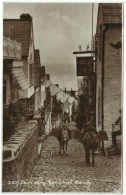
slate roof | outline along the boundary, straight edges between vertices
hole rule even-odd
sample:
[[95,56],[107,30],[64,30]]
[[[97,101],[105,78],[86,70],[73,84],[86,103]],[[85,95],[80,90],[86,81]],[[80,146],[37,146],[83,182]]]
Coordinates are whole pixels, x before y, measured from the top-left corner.
[[76,99],[75,98],[70,96],[68,99],[68,101],[71,105]]
[[101,9],[102,15],[102,19],[103,23],[108,24],[114,23],[115,24],[121,24],[122,22],[122,4],[120,3],[100,3],[99,5],[99,9]]
[[28,56],[29,52],[30,39],[31,35],[32,23],[32,21],[16,19],[4,19],[3,22],[3,36],[8,38],[9,37],[13,40],[18,42],[22,44],[22,56]]
[[45,80],[44,83],[45,87],[47,88],[53,83],[49,80]]
[[57,94],[57,93],[61,91],[61,89],[54,84],[52,83],[50,86],[51,97],[52,96],[53,96]]
[[61,90],[62,91],[59,91],[58,95],[57,93],[57,98],[60,102],[61,100],[61,103],[65,102],[70,96]]

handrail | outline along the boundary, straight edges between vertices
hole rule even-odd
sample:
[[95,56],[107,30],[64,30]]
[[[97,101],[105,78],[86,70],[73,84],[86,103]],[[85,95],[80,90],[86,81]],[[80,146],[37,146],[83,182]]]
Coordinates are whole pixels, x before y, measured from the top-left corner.
[[21,43],[18,43],[15,39],[15,41],[10,39],[10,38],[3,37],[3,58],[6,59],[12,59],[21,60],[22,57],[21,52]]
[[6,38],[8,37],[3,37],[3,41],[4,40],[11,42],[15,44],[16,42],[16,44],[21,46],[21,43],[20,43],[15,40],[15,41],[9,38],[10,37]]

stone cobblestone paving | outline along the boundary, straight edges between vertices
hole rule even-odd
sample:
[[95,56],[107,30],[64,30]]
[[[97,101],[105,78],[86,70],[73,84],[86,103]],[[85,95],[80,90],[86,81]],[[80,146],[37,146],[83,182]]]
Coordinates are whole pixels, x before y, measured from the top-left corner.
[[69,155],[67,156],[63,155],[59,156],[58,151],[59,144],[55,137],[48,137],[43,144],[42,152],[48,150],[47,152],[52,151],[52,158],[47,155],[47,158],[41,155],[38,160],[32,172],[31,177],[24,181],[24,183],[20,184],[20,191],[25,192],[108,192],[121,193],[122,189],[121,182],[121,156],[113,156],[112,158],[105,156],[99,155],[95,156],[95,167],[90,167],[92,166],[87,167],[85,163],[84,151],[83,144],[73,139],[69,141],[68,147],[68,151]]

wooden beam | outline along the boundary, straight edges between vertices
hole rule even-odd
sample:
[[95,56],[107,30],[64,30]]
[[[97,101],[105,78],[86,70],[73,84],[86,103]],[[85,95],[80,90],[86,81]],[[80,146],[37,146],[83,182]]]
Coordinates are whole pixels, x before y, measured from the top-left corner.
[[90,53],[90,54],[95,52],[93,51],[76,51],[72,53],[75,54],[86,54]]

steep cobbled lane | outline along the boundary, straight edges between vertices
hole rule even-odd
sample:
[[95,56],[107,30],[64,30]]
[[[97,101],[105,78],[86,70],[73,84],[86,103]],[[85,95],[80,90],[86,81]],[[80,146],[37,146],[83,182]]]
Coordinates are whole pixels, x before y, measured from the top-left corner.
[[24,184],[21,185],[21,191],[26,192],[121,192],[121,160],[120,156],[113,156],[112,158],[105,156],[99,155],[95,156],[95,167],[87,167],[85,163],[85,157],[83,145],[74,139],[69,141],[68,147],[68,151],[69,155],[67,156],[63,155],[59,156],[58,151],[59,144],[55,137],[48,137],[43,144],[41,155],[38,160],[33,170],[31,177],[26,180]]

